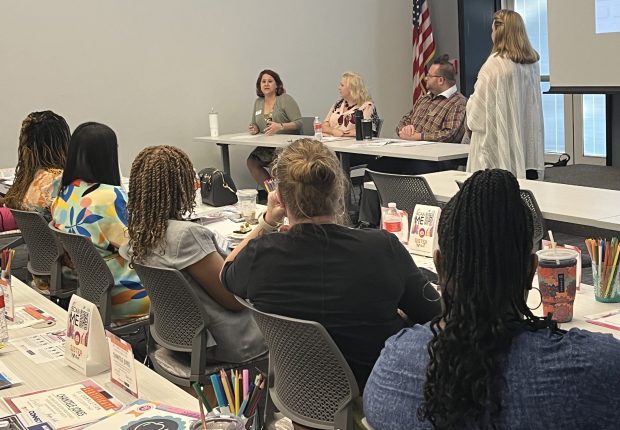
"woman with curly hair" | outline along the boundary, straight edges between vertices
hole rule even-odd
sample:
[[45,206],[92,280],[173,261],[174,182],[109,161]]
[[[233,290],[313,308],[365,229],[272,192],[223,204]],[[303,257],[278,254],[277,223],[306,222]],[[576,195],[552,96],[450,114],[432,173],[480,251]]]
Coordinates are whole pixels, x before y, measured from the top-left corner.
[[[32,112],[23,120],[19,138],[18,157],[14,182],[4,198],[0,198],[0,206],[4,205],[8,208],[38,211],[49,221],[51,217],[49,208],[58,190],[60,176],[64,167],[71,134],[68,124],[63,117],[49,111]],[[16,228],[11,213],[7,210],[0,209],[0,231],[8,230]]]
[[215,361],[241,363],[256,358],[266,351],[264,340],[249,311],[239,304],[231,293],[224,288],[219,279],[219,274],[224,262],[224,257],[215,240],[213,233],[204,226],[186,220],[184,216],[195,209],[195,173],[189,157],[180,149],[170,146],[155,146],[146,148],[139,153],[132,165],[129,187],[128,220],[129,243],[120,251],[132,261],[149,266],[178,269],[202,298],[202,302],[207,306],[210,319],[209,331],[217,344],[208,348],[206,356]]
[[537,264],[537,257],[532,252],[533,227],[531,213],[521,200],[518,182],[512,174],[504,170],[495,169],[475,172],[447,205],[441,215],[439,226],[439,249],[434,256],[442,292],[443,312],[429,324],[405,329],[388,340],[373,370],[364,393],[364,408],[368,422],[375,429],[443,429],[616,428],[620,419],[620,399],[615,393],[620,382],[620,368],[614,364],[620,353],[620,342],[608,334],[594,333],[574,328],[567,332],[558,329],[552,321],[534,316],[526,303]]

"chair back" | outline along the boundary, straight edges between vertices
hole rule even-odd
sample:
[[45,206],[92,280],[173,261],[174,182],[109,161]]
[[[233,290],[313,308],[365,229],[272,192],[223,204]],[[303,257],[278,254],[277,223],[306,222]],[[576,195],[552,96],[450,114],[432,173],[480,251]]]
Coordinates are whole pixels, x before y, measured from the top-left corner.
[[113,276],[103,258],[89,238],[75,234],[63,232],[55,228],[52,221],[48,227],[56,236],[62,244],[69,255],[74,266],[78,274],[78,280],[79,286],[77,292],[79,296],[96,305],[101,315],[102,321],[105,327],[109,327],[111,323],[111,293],[115,283]]
[[301,117],[302,122],[302,126],[300,131],[299,133],[300,135],[309,136],[314,136],[314,121],[315,117],[307,116],[303,117]]
[[545,228],[544,219],[541,211],[533,194],[530,190],[522,189],[521,188],[520,193],[521,198],[525,204],[531,212],[532,216],[534,232],[533,239],[533,246],[538,249],[541,242],[545,234]]
[[388,203],[392,202],[396,203],[397,208],[402,209],[407,211],[410,224],[414,209],[417,204],[440,206],[425,178],[421,176],[390,174],[367,170],[375,184],[379,195],[380,201],[382,207],[387,207]]
[[150,331],[157,343],[170,350],[187,352],[192,350],[193,343],[197,334],[205,329],[205,322],[210,321],[203,307],[199,306],[200,299],[181,272],[175,269],[150,267],[142,264],[134,263],[133,266],[141,280],[151,302],[151,312],[152,318]]
[[252,310],[256,322],[264,336],[269,350],[270,374],[270,386],[269,394],[275,405],[283,414],[299,424],[315,428],[336,429],[352,429],[352,400],[359,395],[358,385],[350,368],[344,357],[325,328],[320,323],[271,314],[259,311],[243,299],[236,298],[245,306]]
[[35,211],[26,211],[11,209],[11,212],[21,232],[23,238],[28,247],[29,257],[28,270],[33,274],[39,276],[50,276],[50,295],[61,288],[61,260],[64,253],[63,247],[57,239],[47,227],[47,222],[41,214]]

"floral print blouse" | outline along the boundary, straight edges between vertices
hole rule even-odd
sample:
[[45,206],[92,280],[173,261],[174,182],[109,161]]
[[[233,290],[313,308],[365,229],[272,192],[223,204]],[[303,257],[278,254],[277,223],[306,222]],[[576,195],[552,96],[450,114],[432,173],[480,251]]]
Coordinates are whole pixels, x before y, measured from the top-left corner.
[[106,262],[115,280],[115,286],[112,291],[112,319],[116,322],[128,319],[145,316],[149,313],[150,301],[135,271],[129,267],[129,262],[119,255],[118,249],[127,239],[125,232],[127,224],[127,214],[126,210],[127,194],[120,186],[86,182],[78,179],[60,190],[58,197],[54,202],[51,209],[54,224],[59,230],[88,237],[93,243]]
[[373,124],[373,133],[376,137],[378,128],[379,118],[374,103],[370,101],[365,102],[359,106],[355,104],[350,105],[343,99],[341,99],[331,107],[324,121],[328,123],[330,127],[339,129],[345,132],[350,131],[355,132],[355,111],[359,109],[362,110],[364,119],[371,119]]

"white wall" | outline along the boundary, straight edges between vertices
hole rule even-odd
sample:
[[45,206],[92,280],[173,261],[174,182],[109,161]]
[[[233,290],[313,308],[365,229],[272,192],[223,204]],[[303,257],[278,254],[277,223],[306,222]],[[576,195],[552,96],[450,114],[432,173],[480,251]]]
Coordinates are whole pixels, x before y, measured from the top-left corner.
[[[459,59],[459,42],[458,19],[458,0],[429,0],[429,6],[431,17],[431,21],[433,29],[433,35],[436,46],[436,51],[437,55],[448,54],[451,59]],[[460,86],[460,77],[457,75],[457,85]]]
[[[213,105],[220,114],[220,133],[244,131],[251,116],[257,73],[264,68],[272,68],[281,74],[288,92],[297,100],[304,116],[317,115],[323,117],[336,98],[340,74],[347,70],[357,71],[365,77],[384,123],[384,135],[393,135],[393,129],[401,115],[411,107],[411,0],[315,0],[311,2],[276,0],[265,2],[250,0],[211,1],[203,0],[172,1],[166,0],[56,0],[51,1],[3,1],[0,5],[0,56],[3,66],[0,72],[0,167],[15,165],[19,130],[22,119],[33,110],[51,109],[64,116],[72,129],[84,121],[94,120],[108,124],[118,135],[122,171],[128,175],[132,160],[144,146],[166,143],[179,146],[189,153],[196,167],[221,166],[219,150],[212,146],[193,142],[192,137],[208,134],[208,112]],[[234,147],[231,152],[233,174],[238,186],[253,184],[245,168],[246,150]]]

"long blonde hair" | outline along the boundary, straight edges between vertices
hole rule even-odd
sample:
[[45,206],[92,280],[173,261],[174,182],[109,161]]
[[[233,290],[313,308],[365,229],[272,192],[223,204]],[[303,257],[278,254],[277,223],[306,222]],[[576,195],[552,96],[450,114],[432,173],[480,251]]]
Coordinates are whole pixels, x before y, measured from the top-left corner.
[[346,181],[344,173],[334,152],[322,143],[312,139],[304,138],[295,141],[283,149],[279,155],[274,170],[274,175],[278,181],[278,188],[288,211],[297,218],[310,218],[320,216],[333,215],[338,223],[347,223],[344,214],[344,202],[346,186]]
[[352,99],[358,106],[372,99],[369,93],[362,77],[358,74],[354,72],[349,71],[344,73],[343,73],[342,77],[344,80],[349,92]]
[[516,63],[523,64],[531,64],[537,62],[540,58],[538,53],[534,50],[529,40],[523,20],[519,13],[509,10],[503,9],[495,13],[493,19],[493,25],[495,32],[492,54],[504,58],[506,57]]

